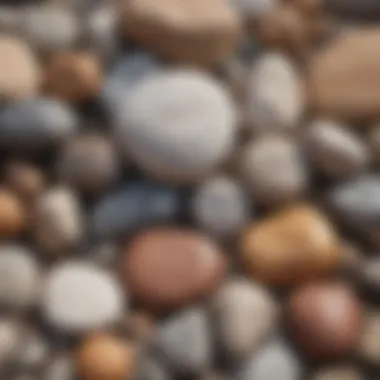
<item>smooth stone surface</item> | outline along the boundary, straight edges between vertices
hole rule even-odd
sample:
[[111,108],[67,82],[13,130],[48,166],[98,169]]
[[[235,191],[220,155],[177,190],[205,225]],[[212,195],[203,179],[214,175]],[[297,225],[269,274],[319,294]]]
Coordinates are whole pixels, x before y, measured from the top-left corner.
[[100,237],[119,237],[145,226],[159,223],[168,222],[175,220],[179,213],[180,201],[178,192],[174,189],[152,181],[143,180],[128,184],[108,194],[97,203],[93,212],[92,219],[93,229],[95,234]]
[[144,45],[150,50],[163,58],[186,63],[208,66],[216,66],[232,55],[240,34],[240,18],[228,1],[212,0],[194,0],[190,3],[176,0],[159,0],[153,8],[150,0],[132,0],[122,2],[120,8],[122,29],[126,38],[132,40],[140,45]]
[[67,250],[77,246],[80,243],[84,233],[84,218],[82,214],[81,206],[79,200],[74,192],[68,188],[62,187],[56,187],[48,190],[40,197],[36,205],[35,210],[34,237],[39,247],[47,253],[54,255],[54,254],[63,253]]
[[303,370],[300,362],[295,353],[282,341],[270,341],[257,352],[255,352],[250,360],[245,365],[241,371],[237,376],[238,380],[277,380],[280,378],[283,380],[300,380],[302,375]]
[[220,282],[226,270],[226,261],[218,245],[208,237],[192,230],[176,228],[156,228],[142,232],[126,248],[123,264],[123,272],[126,284],[131,294],[144,303],[159,309],[166,309],[177,308],[188,304],[210,294]]
[[370,156],[367,146],[359,137],[350,131],[346,125],[327,119],[319,119],[312,122],[308,129],[306,137],[306,151],[317,169],[329,177],[338,179],[354,175],[364,170],[369,162]]
[[363,320],[361,305],[354,292],[342,283],[323,283],[309,284],[294,291],[289,300],[287,316],[292,337],[304,354],[312,358],[321,359],[325,359],[341,357],[350,353],[354,350],[359,342]]
[[224,283],[218,291],[213,300],[213,306],[214,316],[218,329],[218,338],[224,350],[230,357],[237,358],[245,357],[260,347],[260,346],[276,328],[278,319],[278,306],[275,300],[267,289],[258,284],[242,278],[234,278],[228,282]]
[[313,374],[312,375],[310,380],[364,380],[365,378],[363,374],[356,368],[352,366],[346,365],[338,365],[336,366],[324,367],[320,369]]
[[199,309],[189,309],[180,312],[164,322],[159,327],[157,341],[158,349],[164,360],[175,373],[180,374],[196,375],[208,369],[211,364],[212,356],[212,345],[210,333],[210,327],[208,324],[207,316],[203,310]]
[[361,337],[358,350],[359,355],[362,360],[367,364],[371,366],[379,368],[380,364],[380,311],[372,311],[366,314],[364,322],[364,328]]
[[4,187],[3,189],[0,189],[0,237],[4,239],[17,237],[23,230],[26,224],[26,214],[25,209],[22,204],[19,198],[13,193]]
[[188,69],[173,69],[146,77],[133,91],[128,98],[125,107],[119,117],[116,130],[118,138],[125,153],[129,155],[144,172],[156,178],[182,184],[194,182],[207,174],[221,164],[227,159],[234,145],[236,133],[236,111],[232,101],[222,85],[211,77],[204,73]]
[[2,245],[0,248],[0,304],[13,310],[26,309],[36,305],[40,292],[40,287],[42,279],[42,272],[39,264],[34,257],[34,252],[30,251],[28,248],[16,245]]
[[57,265],[50,271],[46,279],[43,294],[41,306],[43,315],[46,321],[59,330],[68,333],[81,333],[106,327],[120,319],[125,311],[125,297],[121,288],[113,275],[91,264],[78,261],[69,261]]
[[75,367],[74,362],[72,358],[69,354],[62,354],[55,357],[54,356],[45,369],[42,374],[42,380],[75,380]]
[[250,203],[247,195],[241,185],[230,177],[218,176],[209,178],[199,185],[193,196],[191,210],[196,223],[207,232],[222,238],[229,236],[234,236],[242,230],[246,226],[250,216]]
[[297,143],[293,140],[283,136],[277,135],[264,135],[252,140],[243,150],[241,158],[240,167],[242,178],[247,185],[253,196],[253,199],[260,203],[273,204],[285,202],[295,199],[301,196],[306,189],[309,181],[307,168],[306,166]]
[[16,360],[18,367],[19,368],[26,372],[33,372],[42,368],[50,358],[50,353],[51,347],[46,337],[39,332],[35,330],[29,330],[23,337],[22,347],[20,347]]
[[333,227],[323,213],[311,206],[305,205],[297,205],[281,211],[253,225],[245,231],[241,241],[242,259],[246,269],[255,279],[259,279],[269,284],[280,285],[295,285],[311,279],[326,276],[332,272],[340,263],[342,252],[341,243],[335,232]]
[[35,98],[7,105],[0,113],[0,136],[1,146],[9,150],[38,151],[48,148],[52,148],[66,140],[76,132],[77,125],[78,121],[76,116],[71,109],[64,104],[56,100],[49,98]]
[[246,102],[248,126],[255,131],[282,130],[290,130],[296,128],[304,111],[305,103],[305,97],[303,85],[299,74],[292,61],[280,53],[269,52],[262,55],[253,64],[250,74],[247,80],[247,97]]
[[164,367],[161,362],[155,359],[149,358],[144,358],[141,363],[138,370],[132,380],[172,380],[168,372]]
[[[380,43],[380,28],[374,27],[370,28],[364,28],[355,32],[344,33],[341,37],[336,38],[316,55],[310,64],[309,71],[308,83],[312,105],[317,112],[336,116],[343,119],[349,119],[372,120],[380,115],[380,74],[380,53],[372,48]],[[344,61],[344,70],[341,69]]]
[[10,319],[3,316],[0,320],[0,366],[4,367],[8,365],[11,361],[15,359],[19,348],[22,343],[23,335],[23,328],[16,319]]

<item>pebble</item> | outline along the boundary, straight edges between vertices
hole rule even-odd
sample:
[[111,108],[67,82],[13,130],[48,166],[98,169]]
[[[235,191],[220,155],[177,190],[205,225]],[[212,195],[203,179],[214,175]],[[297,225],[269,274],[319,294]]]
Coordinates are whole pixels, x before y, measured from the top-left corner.
[[27,309],[36,305],[39,296],[42,277],[42,272],[39,264],[34,257],[32,252],[27,248],[15,245],[2,245],[0,248],[0,304],[13,310]]
[[305,96],[303,84],[300,74],[291,60],[281,53],[275,52],[269,52],[261,55],[253,64],[249,75],[247,79],[247,89],[246,110],[249,127],[253,130],[259,132],[263,131],[280,130],[288,131],[296,128],[304,112],[305,104]]
[[357,368],[347,365],[340,365],[334,366],[324,367],[315,372],[312,376],[310,380],[364,380],[364,376]]
[[280,285],[296,285],[310,279],[327,275],[340,264],[342,250],[341,243],[332,226],[323,213],[311,206],[305,205],[297,205],[284,210],[257,223],[248,228],[242,237],[241,245],[243,262],[246,269],[252,276],[269,284]]
[[52,358],[52,360],[48,362],[47,366],[43,372],[42,376],[42,380],[74,380],[75,372],[75,367],[74,362],[72,358],[69,354],[61,354]]
[[2,317],[0,320],[0,365],[3,369],[5,367],[15,359],[22,340],[23,331],[23,327],[18,321],[14,319],[10,319],[6,317]]
[[222,238],[229,236],[235,236],[246,226],[250,216],[249,208],[250,204],[248,197],[241,185],[231,178],[223,176],[210,177],[198,186],[193,196],[191,208],[196,224],[207,232]]
[[306,137],[306,148],[309,156],[317,169],[327,176],[336,179],[352,176],[364,170],[369,162],[370,156],[368,149],[365,143],[359,139],[359,137],[349,130],[347,126],[331,120],[325,119],[319,119],[312,122],[308,129]]
[[20,21],[20,13],[18,9],[6,4],[1,4],[0,9],[0,31],[2,32],[13,33],[17,31],[19,27]]
[[277,6],[279,0],[230,0],[231,5],[237,10],[240,15],[248,25],[253,26],[257,26],[257,23],[261,20]]
[[373,312],[369,312],[365,317],[363,330],[358,348],[359,357],[367,364],[373,367],[380,367],[380,313],[377,311]]
[[149,75],[134,88],[127,100],[117,126],[117,134],[123,149],[136,163],[143,171],[156,178],[182,184],[196,181],[213,170],[227,159],[233,147],[236,133],[236,110],[228,94],[222,86],[211,77],[204,73],[188,69],[173,70]]
[[342,16],[359,19],[377,18],[380,14],[380,4],[375,0],[362,0],[358,2],[354,0],[328,0],[325,2],[328,9],[336,13],[337,15]]
[[62,253],[76,246],[81,242],[84,231],[82,209],[79,200],[74,192],[67,188],[57,186],[46,191],[39,199],[36,205],[35,210],[34,237],[39,247],[51,255]]
[[45,71],[45,85],[48,93],[62,100],[75,103],[81,103],[95,99],[100,92],[102,86],[103,76],[101,64],[98,58],[95,54],[87,52],[60,52],[51,57]]
[[184,3],[178,0],[162,0],[152,8],[150,0],[133,0],[122,2],[120,13],[121,17],[122,29],[126,38],[144,46],[158,55],[166,59],[205,66],[216,66],[232,55],[239,37],[241,24],[238,14],[228,1],[212,0],[194,0],[190,3]]
[[302,196],[308,186],[308,171],[303,160],[302,154],[296,141],[292,140],[285,136],[275,135],[264,135],[250,141],[241,153],[240,170],[243,180],[253,195],[253,199],[260,203],[264,203],[269,205],[287,202]]
[[281,380],[300,380],[303,372],[302,366],[298,358],[293,351],[289,348],[287,344],[280,340],[273,340],[264,345],[257,353],[256,351],[243,367],[237,377],[238,380],[277,380],[281,377]]
[[15,195],[15,194],[4,188],[0,190],[0,237],[4,239],[5,238],[11,238],[20,235],[25,226],[26,222],[26,217],[24,208],[19,199]]
[[278,305],[268,290],[260,285],[243,278],[235,278],[223,284],[214,297],[213,302],[214,317],[218,328],[218,339],[220,343],[229,357],[238,358],[243,358],[257,350],[268,337],[273,333],[277,326],[278,316]]
[[15,37],[4,34],[0,34],[0,55],[2,58],[0,62],[0,99],[3,101],[26,99],[36,95],[40,85],[41,77],[40,68],[32,50],[22,40]]
[[88,336],[82,343],[76,353],[76,360],[78,372],[82,380],[123,380],[131,378],[134,367],[135,355],[132,348],[129,343],[119,338],[102,333]]
[[160,353],[164,360],[174,373],[185,375],[197,375],[209,369],[211,363],[213,351],[210,333],[210,328],[207,316],[203,310],[195,308],[180,312],[162,323],[158,330],[157,346]]
[[161,362],[155,359],[149,358],[144,358],[141,363],[135,375],[134,380],[170,380],[170,376],[168,372],[164,367]]
[[180,202],[179,193],[174,189],[162,184],[147,180],[139,180],[121,187],[109,193],[96,204],[93,212],[92,219],[93,228],[95,235],[104,238],[121,237],[128,233],[132,232],[145,226],[174,221],[179,213]]
[[36,152],[56,147],[66,140],[76,132],[78,122],[77,118],[72,109],[65,104],[52,98],[35,98],[13,103],[6,106],[0,112],[0,138],[1,146],[9,150],[14,151],[20,150],[24,153],[29,151]]
[[363,260],[360,264],[359,269],[359,273],[360,281],[363,286],[365,290],[367,290],[371,293],[376,294],[380,294],[380,259],[377,255],[372,257],[369,257]]
[[123,267],[125,280],[132,295],[142,302],[159,309],[166,309],[177,308],[210,294],[220,282],[226,270],[226,262],[220,249],[213,240],[195,231],[177,228],[163,228],[147,230],[136,237],[127,248],[125,252]]
[[100,134],[90,133],[84,133],[69,141],[60,154],[58,161],[57,170],[62,181],[87,194],[98,194],[103,192],[117,181],[121,170],[118,156],[113,143],[109,138]]
[[21,26],[21,33],[30,44],[43,52],[47,53],[71,49],[75,46],[79,39],[80,33],[80,25],[79,20],[70,8],[54,4],[37,4],[26,7],[22,13],[20,22]]
[[325,282],[327,283],[311,283],[294,291],[290,298],[287,313],[287,317],[293,338],[301,348],[303,353],[311,358],[322,359],[336,358],[348,354],[353,351],[359,342],[362,326],[362,311],[361,304],[352,290],[343,284]]
[[107,327],[121,318],[125,310],[125,299],[123,292],[114,276],[106,271],[88,263],[77,261],[68,261],[57,265],[49,272],[45,281],[41,305],[43,316],[51,325],[60,331],[70,333],[82,333],[97,329]]
[[[345,33],[340,37],[336,38],[316,55],[312,60],[309,67],[308,86],[310,90],[310,99],[312,107],[318,112],[349,120],[371,120],[380,115],[380,74],[380,53],[373,49],[380,41],[380,28],[364,28],[355,32]],[[344,61],[344,70],[339,69]]]

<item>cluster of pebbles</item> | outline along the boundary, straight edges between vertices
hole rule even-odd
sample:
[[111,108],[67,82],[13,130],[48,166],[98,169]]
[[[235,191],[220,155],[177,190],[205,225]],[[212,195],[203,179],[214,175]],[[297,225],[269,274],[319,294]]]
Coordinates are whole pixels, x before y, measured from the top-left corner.
[[374,0],[21,0],[0,2],[0,147],[1,163],[0,208],[0,379],[12,380],[380,380],[380,1]]

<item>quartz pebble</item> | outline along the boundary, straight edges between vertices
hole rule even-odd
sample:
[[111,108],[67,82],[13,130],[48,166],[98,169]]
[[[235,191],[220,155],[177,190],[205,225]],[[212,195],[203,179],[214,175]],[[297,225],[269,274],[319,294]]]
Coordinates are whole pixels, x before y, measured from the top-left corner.
[[177,0],[160,0],[159,4],[151,0],[133,0],[131,1],[122,1],[121,10],[122,27],[125,37],[145,46],[162,57],[186,63],[193,63],[208,66],[218,65],[232,54],[240,33],[240,20],[237,13],[228,1],[212,0],[193,0],[190,4]]
[[357,368],[346,365],[339,365],[341,366],[336,366],[324,367],[316,372],[311,378],[311,380],[364,380],[364,376]]
[[295,340],[300,346],[303,353],[313,358],[324,359],[340,357],[353,351],[359,342],[362,325],[362,310],[358,299],[351,289],[342,284],[334,283],[321,283],[319,284],[309,284],[296,290],[290,297],[287,314],[288,320],[292,335]]
[[126,249],[123,266],[125,281],[131,293],[141,301],[149,305],[161,309],[174,308],[182,306],[210,294],[222,279],[226,268],[226,262],[218,246],[209,238],[192,230],[173,228],[158,228],[151,230],[147,230],[136,237]]
[[218,326],[219,340],[228,355],[237,358],[245,357],[257,349],[276,328],[278,316],[278,307],[273,297],[266,289],[259,285],[242,278],[236,278],[222,285],[216,294],[213,303],[214,315]]
[[11,192],[6,189],[0,189],[0,236],[3,238],[11,238],[16,236],[20,234],[25,226],[25,211],[22,204],[18,198]]
[[49,273],[45,281],[41,305],[43,314],[46,320],[57,329],[64,332],[73,333],[81,333],[108,326],[121,318],[125,306],[125,302],[122,290],[114,277],[108,272],[88,263],[76,261],[68,261],[54,267]]
[[235,108],[229,95],[221,85],[211,77],[206,74],[197,71],[181,69],[168,71],[148,76],[136,86],[128,97],[116,129],[125,153],[130,155],[141,169],[157,179],[167,180],[177,183],[186,183],[193,182],[204,176],[213,170],[225,160],[231,152],[234,143],[236,132],[236,115]]
[[328,274],[340,264],[342,250],[341,244],[330,223],[322,213],[310,206],[304,205],[298,205],[281,212],[248,228],[242,238],[241,246],[242,250],[242,259],[247,270],[252,276],[270,284],[281,285],[294,285],[312,278],[324,276]]
[[374,312],[372,311],[365,316],[363,332],[360,340],[358,352],[360,357],[363,361],[371,366],[378,367],[380,366],[380,313],[377,311]]

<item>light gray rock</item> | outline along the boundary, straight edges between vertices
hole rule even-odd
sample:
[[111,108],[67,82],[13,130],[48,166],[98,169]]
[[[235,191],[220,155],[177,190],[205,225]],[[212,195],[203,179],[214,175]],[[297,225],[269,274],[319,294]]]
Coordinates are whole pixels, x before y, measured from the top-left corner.
[[60,331],[71,333],[82,333],[97,329],[105,328],[120,319],[124,314],[126,305],[125,296],[120,286],[114,276],[107,271],[85,262],[75,261],[68,261],[54,267],[48,275],[45,283],[41,305],[41,309],[44,317],[47,322]]
[[229,0],[231,4],[241,15],[244,18],[249,22],[253,23],[258,21],[274,9],[278,4],[278,0]]
[[212,356],[212,344],[207,317],[204,311],[200,309],[188,309],[177,314],[172,317],[159,326],[157,339],[159,351],[170,368],[177,374],[182,374],[197,375],[208,369],[211,364]]
[[224,87],[205,73],[189,69],[174,69],[155,74],[149,75],[136,86],[128,97],[117,124],[116,131],[124,152],[129,155],[142,170],[158,179],[181,184],[195,182],[220,165],[230,154],[235,142],[237,116],[234,105]]
[[30,372],[40,369],[45,364],[49,357],[50,346],[47,341],[43,335],[37,331],[29,330],[23,336],[23,343],[19,350],[16,360],[18,368],[23,371]]
[[40,380],[75,380],[75,366],[72,358],[69,355],[63,354],[55,357],[49,362],[42,375]]
[[260,285],[243,278],[235,278],[226,283],[218,290],[213,301],[214,316],[218,329],[218,338],[227,354],[235,358],[243,358],[258,349],[263,343],[276,329],[278,320],[278,307],[273,297],[265,288]]

